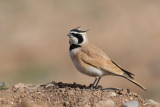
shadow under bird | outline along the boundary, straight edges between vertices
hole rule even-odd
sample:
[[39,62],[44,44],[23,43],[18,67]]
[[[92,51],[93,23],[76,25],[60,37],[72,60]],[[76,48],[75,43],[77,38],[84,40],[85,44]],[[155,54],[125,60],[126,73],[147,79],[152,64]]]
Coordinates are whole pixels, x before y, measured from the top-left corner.
[[70,51],[70,56],[74,64],[78,71],[79,71],[82,73],[92,77],[95,77],[95,79],[91,87],[91,89],[93,89],[97,87],[100,80],[102,76],[110,75],[123,77],[140,87],[142,89],[146,91],[146,88],[136,81],[135,81],[132,73],[127,71],[122,68],[108,57],[103,51],[95,46],[90,44],[88,41],[88,39],[86,33],[87,31],[80,30],[78,26],[78,28],[71,29],[68,35],[69,37],[69,42],[70,46],[69,53]]

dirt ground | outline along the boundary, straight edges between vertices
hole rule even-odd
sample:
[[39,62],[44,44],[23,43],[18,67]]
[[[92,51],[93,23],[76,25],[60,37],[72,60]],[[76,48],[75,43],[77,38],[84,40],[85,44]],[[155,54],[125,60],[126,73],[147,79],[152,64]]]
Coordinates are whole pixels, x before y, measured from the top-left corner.
[[81,85],[76,83],[71,84],[59,82],[57,83],[53,81],[51,82],[43,85],[25,84],[20,83],[13,86],[7,89],[3,90],[0,91],[0,106],[3,107],[54,107],[64,107],[62,106],[69,107],[83,107],[102,107],[106,106],[111,107],[113,106],[118,107],[116,106],[121,107],[123,103],[130,101],[137,101],[139,105],[139,107],[150,107],[151,105],[144,99],[139,95],[135,93],[130,91],[129,89],[113,90],[105,90],[100,86],[99,85],[98,89],[93,90],[89,89],[90,86]]

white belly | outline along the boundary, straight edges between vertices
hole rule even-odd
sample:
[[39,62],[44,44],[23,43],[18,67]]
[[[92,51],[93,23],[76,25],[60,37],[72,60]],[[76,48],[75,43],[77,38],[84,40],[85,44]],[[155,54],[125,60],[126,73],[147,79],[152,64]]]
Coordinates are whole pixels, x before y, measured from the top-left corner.
[[87,67],[87,68],[82,66],[78,63],[76,62],[78,61],[72,60],[74,64],[78,71],[80,71],[80,72],[89,76],[96,77],[100,77],[104,75],[103,71],[101,71],[101,70],[91,66]]

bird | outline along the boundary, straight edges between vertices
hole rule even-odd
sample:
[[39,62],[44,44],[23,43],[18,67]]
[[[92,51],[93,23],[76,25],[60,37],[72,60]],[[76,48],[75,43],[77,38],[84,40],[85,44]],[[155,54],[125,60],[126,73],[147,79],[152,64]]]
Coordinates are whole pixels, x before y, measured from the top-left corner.
[[134,74],[124,69],[107,56],[107,54],[99,48],[89,43],[88,38],[86,32],[89,30],[81,30],[80,27],[78,27],[70,30],[67,36],[69,37],[69,46],[70,44],[69,51],[70,57],[74,65],[78,71],[89,76],[94,77],[96,78],[91,86],[91,89],[96,89],[101,78],[102,77],[108,75],[117,76],[122,77],[128,80],[136,85],[145,91],[147,90],[145,87],[136,81],[134,79]]

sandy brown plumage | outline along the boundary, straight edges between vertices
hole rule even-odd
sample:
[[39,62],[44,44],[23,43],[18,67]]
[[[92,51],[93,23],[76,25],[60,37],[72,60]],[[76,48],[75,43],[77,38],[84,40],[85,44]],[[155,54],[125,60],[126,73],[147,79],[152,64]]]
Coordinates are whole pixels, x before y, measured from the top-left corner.
[[113,64],[108,56],[100,49],[92,45],[88,44],[84,45],[81,49],[81,51],[77,52],[77,53],[83,62],[91,66],[93,66],[103,71],[104,71],[104,75],[107,75],[109,72],[109,74],[118,75],[122,75],[123,73],[124,72],[120,70],[117,66]]
[[[146,90],[146,88],[140,84],[136,81],[135,81],[132,73],[125,70],[113,61],[100,49],[93,45],[89,44],[88,40],[87,39],[86,34],[82,34],[78,33],[77,35],[77,32],[78,30],[74,30],[76,31],[76,34],[72,29],[70,40],[71,43],[70,48],[70,55],[73,62],[75,66],[80,72],[85,74],[89,76],[95,77],[99,77],[98,81],[96,85],[96,87],[101,77],[107,75],[111,75],[124,77],[144,90]],[[82,36],[80,37],[76,37],[78,36]],[[78,40],[80,38],[81,38],[79,41]],[[95,81],[97,80],[96,78]],[[77,41],[76,39],[77,38]]]

